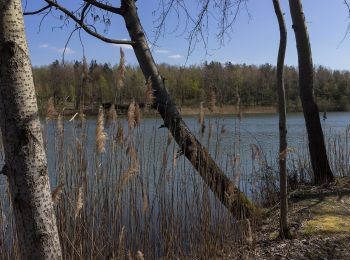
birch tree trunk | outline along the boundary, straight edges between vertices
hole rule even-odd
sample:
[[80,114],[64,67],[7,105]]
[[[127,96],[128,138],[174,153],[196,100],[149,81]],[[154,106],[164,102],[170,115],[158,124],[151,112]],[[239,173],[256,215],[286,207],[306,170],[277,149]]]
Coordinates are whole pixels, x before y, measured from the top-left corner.
[[146,79],[151,78],[155,97],[154,108],[157,109],[164,121],[164,125],[168,128],[171,133],[184,154],[198,172],[204,181],[216,196],[231,213],[238,219],[251,218],[255,210],[254,206],[246,197],[222,171],[211,157],[206,149],[195,137],[188,128],[167,91],[158,70],[151,53],[137,13],[137,8],[135,5],[135,0],[121,0],[121,7],[128,32],[132,41],[134,42],[133,47],[140,66]]
[[322,184],[331,182],[334,178],[333,174],[329,165],[324,139],[323,131],[321,126],[318,107],[314,99],[313,92],[313,66],[311,48],[304,14],[301,2],[300,0],[289,0],[290,11],[293,23],[293,27],[295,34],[298,56],[299,78],[300,97],[302,104],[306,125],[308,136],[310,157],[314,176],[314,182],[317,184]]
[[288,203],[287,192],[288,194],[287,185],[287,172],[286,168],[287,152],[287,139],[286,116],[286,103],[284,83],[284,63],[286,50],[287,38],[287,32],[283,14],[281,8],[279,0],[273,0],[274,9],[275,11],[279,26],[280,36],[280,40],[278,56],[277,63],[277,85],[278,99],[279,121],[279,135],[280,139],[279,150],[279,159],[280,181],[280,237],[285,238],[289,237],[288,220]]
[[8,180],[16,226],[16,231],[22,259],[61,259],[61,251],[52,202],[47,169],[47,161],[44,149],[36,99],[32,72],[24,29],[21,0],[0,0],[0,124],[4,146],[6,166],[4,172]]

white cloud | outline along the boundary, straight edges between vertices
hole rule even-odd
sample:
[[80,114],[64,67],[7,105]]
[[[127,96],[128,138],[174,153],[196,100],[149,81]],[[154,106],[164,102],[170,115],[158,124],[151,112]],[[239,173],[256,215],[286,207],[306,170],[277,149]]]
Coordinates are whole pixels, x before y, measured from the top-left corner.
[[[114,47],[120,47],[124,49],[131,50],[133,49],[131,45],[127,44],[113,44]],[[127,41],[128,41],[128,39],[122,39],[120,40]]]
[[176,54],[168,56],[168,58],[175,59],[182,59],[183,57],[183,56],[179,54]]
[[76,52],[72,49],[68,47],[64,48],[55,48],[55,50],[60,53],[66,52],[65,53],[66,55],[73,54]]
[[170,53],[170,51],[165,49],[158,49],[154,51],[157,53],[162,54],[166,54]]
[[131,45],[125,44],[113,44],[114,47],[120,47],[124,49],[131,50],[133,49]]
[[65,51],[66,56],[67,55],[74,54],[77,53],[72,49],[68,47],[64,48],[58,48],[54,46],[50,46],[50,45],[45,43],[40,45],[39,44],[39,48],[49,49],[50,50],[55,52],[62,53]]

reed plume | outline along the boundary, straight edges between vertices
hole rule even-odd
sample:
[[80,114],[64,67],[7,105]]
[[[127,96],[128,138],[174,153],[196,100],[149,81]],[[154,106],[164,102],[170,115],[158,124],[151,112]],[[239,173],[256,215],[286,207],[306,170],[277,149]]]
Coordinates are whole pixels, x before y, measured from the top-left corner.
[[175,152],[173,155],[173,167],[175,170],[177,163],[177,155]]
[[64,127],[62,117],[60,113],[57,118],[57,122],[56,126],[57,130],[57,135],[60,137],[62,137],[64,132]]
[[135,109],[136,111],[135,101],[132,101],[129,106],[127,116],[129,130],[133,129],[136,125],[135,116]]
[[120,91],[124,86],[125,74],[126,70],[125,61],[125,57],[124,52],[122,48],[120,48],[120,58],[119,65],[117,71],[117,81],[116,86],[118,91]]
[[152,86],[152,81],[150,76],[147,80],[146,85],[145,102],[147,108],[149,109],[151,107],[155,100],[154,92]]
[[241,120],[242,116],[241,105],[241,101],[240,96],[238,93],[236,96],[236,110],[238,119]]
[[121,187],[123,187],[127,185],[130,180],[131,180],[138,175],[140,168],[139,169],[139,164],[131,164],[131,165],[125,173],[124,171],[121,182]]
[[204,116],[204,112],[203,103],[205,102],[200,102],[200,111],[198,119],[198,122],[201,128],[201,133],[203,134],[205,130]]
[[251,149],[251,157],[252,161],[255,161],[257,159],[259,160],[261,156],[261,152],[262,153],[259,147],[255,144],[252,144],[250,145]]
[[124,140],[124,132],[123,128],[121,124],[118,124],[117,135],[117,139],[119,144],[123,144]]
[[123,226],[119,235],[119,240],[118,251],[118,255],[120,259],[125,259],[126,252],[125,249],[125,226]]
[[198,154],[198,150],[196,146],[197,142],[194,136],[190,134],[188,134],[188,136],[191,142],[191,145],[187,149],[191,151],[191,162],[194,163],[196,162]]
[[47,108],[46,119],[47,121],[54,120],[57,116],[58,113],[57,113],[54,103],[54,98],[52,97],[50,97],[47,103]]
[[78,127],[82,128],[85,124],[86,120],[86,117],[83,110],[83,106],[81,104],[79,111],[79,122]]
[[235,177],[234,182],[237,188],[238,187],[239,187],[240,180],[241,174],[240,167],[241,159],[239,154],[235,155],[233,156],[235,157],[233,157],[231,162],[235,170]]
[[167,142],[167,146],[168,146],[172,143],[173,137],[172,133],[169,131],[168,132]]
[[107,137],[107,135],[104,129],[104,120],[103,109],[104,108],[100,107],[97,120],[96,133],[96,150],[98,154],[100,154],[105,151],[105,145]]
[[106,127],[108,128],[111,124],[116,122],[117,118],[117,112],[115,108],[115,104],[113,102],[110,107],[107,113],[106,114]]
[[82,67],[82,80],[85,80],[89,78],[89,72],[87,62],[85,55],[83,58]]
[[127,149],[127,154],[130,156],[131,160],[131,166],[132,168],[136,168],[139,169],[139,162],[136,149],[132,146],[129,146]]
[[137,152],[135,148],[133,146],[129,146],[126,151],[126,152],[130,157],[131,160],[130,165],[127,171],[123,174],[121,184],[122,182],[122,187],[123,187],[134,177],[138,174],[140,170],[140,166],[139,161],[137,156]]
[[141,111],[138,103],[136,103],[135,106],[135,126],[140,126],[141,120]]
[[62,182],[61,184],[60,184],[56,187],[52,193],[52,200],[54,204],[57,204],[58,203],[60,198],[63,191],[64,185]]
[[139,260],[144,260],[144,256],[142,252],[141,251],[137,251],[136,258]]
[[209,104],[209,108],[210,112],[215,112],[216,110],[216,95],[214,91],[212,91],[211,94]]
[[80,212],[83,206],[84,195],[83,190],[83,186],[80,186],[78,192],[78,193],[75,209],[75,219],[76,219]]

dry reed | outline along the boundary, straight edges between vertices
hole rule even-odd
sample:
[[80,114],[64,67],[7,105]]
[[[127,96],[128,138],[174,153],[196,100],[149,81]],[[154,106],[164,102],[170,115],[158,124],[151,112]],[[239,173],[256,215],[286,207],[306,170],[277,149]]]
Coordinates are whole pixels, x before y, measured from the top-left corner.
[[216,95],[214,91],[212,91],[210,96],[209,107],[210,112],[212,112],[212,113],[216,111]]
[[147,80],[146,84],[145,101],[146,107],[149,109],[152,105],[153,104],[155,99],[154,92],[152,86],[152,81],[150,76]]
[[123,128],[121,124],[118,124],[117,133],[117,140],[119,144],[123,144],[124,140],[124,132]]
[[59,137],[63,137],[64,132],[64,128],[63,119],[60,113],[57,118],[56,129],[57,127],[57,133]]
[[124,52],[122,48],[120,48],[120,58],[119,65],[117,71],[117,79],[116,86],[118,91],[120,91],[124,86],[126,68],[125,63],[125,57]]
[[104,116],[103,109],[104,108],[100,107],[97,120],[96,133],[96,150],[97,154],[100,154],[105,151],[105,145],[107,137],[107,135],[104,129]]
[[200,110],[198,120],[198,122],[200,126],[201,130],[200,129],[201,134],[203,134],[205,130],[204,114],[204,110],[203,103],[205,102],[200,102]]
[[82,185],[81,187],[79,187],[78,191],[77,200],[75,206],[75,215],[74,213],[75,218],[77,218],[80,212],[83,207],[84,201],[84,193]]
[[[120,117],[117,123],[117,129],[111,128],[106,132],[112,136],[106,140],[103,160],[93,152],[95,143],[94,122],[87,120],[85,129],[76,129],[73,123],[64,123],[65,132],[61,132],[59,124],[46,124],[46,128],[56,128],[56,133],[62,133],[63,144],[60,139],[48,143],[49,172],[54,190],[52,194],[63,251],[63,259],[126,259],[130,256],[139,259],[192,259],[196,258],[213,259],[223,256],[218,254],[229,244],[233,247],[242,243],[228,241],[245,240],[249,245],[255,237],[255,222],[247,223],[235,223],[232,217],[207,188],[184,156],[176,157],[178,148],[169,133],[158,128],[160,121],[147,119],[150,124],[138,131],[131,131],[129,138],[124,142],[123,128],[128,127],[128,121]],[[228,156],[227,151],[218,149],[217,161],[220,166],[239,187],[256,201],[261,201],[269,194],[273,194],[278,174],[278,165],[265,160],[266,155],[259,145],[251,146],[252,157],[249,152],[249,144],[245,144],[248,149],[243,151],[240,146]],[[0,196],[0,231],[7,230],[0,233],[0,250],[5,259],[16,259],[18,248],[15,235],[11,210],[5,210],[2,205],[10,205],[10,198],[4,191]],[[330,161],[340,174],[347,175],[349,171],[350,149],[345,145],[350,135],[350,129],[343,135],[329,139],[328,147],[331,152]],[[289,175],[296,173],[298,180],[307,179],[310,167],[303,151],[287,149]],[[218,124],[214,128],[210,118],[206,136],[210,153],[226,139],[216,136],[230,136],[232,128]],[[246,238],[238,237],[234,233],[240,229]],[[53,134],[47,138],[61,138],[59,134]],[[121,145],[112,145],[115,138]],[[96,179],[95,175],[97,171],[101,173]],[[55,149],[51,149],[50,145],[55,145]],[[251,182],[256,182],[252,189]],[[279,159],[276,152],[275,160]],[[187,133],[181,133],[188,138]],[[194,155],[200,151],[193,151]]]
[[236,111],[238,119],[241,120],[242,118],[241,102],[240,95],[238,94],[236,94]]
[[129,130],[133,129],[136,125],[136,121],[135,120],[136,116],[135,111],[136,113],[136,108],[135,101],[132,101],[129,106],[127,114],[127,117]]
[[87,61],[85,56],[83,57],[82,68],[82,74],[81,76],[82,80],[87,80],[89,77],[89,71]]
[[106,114],[106,127],[109,128],[111,124],[116,123],[117,119],[117,112],[115,108],[115,104],[113,103],[112,103]]
[[54,120],[57,116],[58,113],[57,113],[54,103],[54,98],[52,97],[50,97],[47,103],[47,107],[46,118],[47,121]]
[[135,106],[135,126],[140,126],[141,120],[141,110],[138,103],[136,103]]
[[60,198],[63,191],[64,185],[64,183],[59,184],[57,187],[56,187],[52,193],[52,200],[54,204],[57,204],[58,203]]

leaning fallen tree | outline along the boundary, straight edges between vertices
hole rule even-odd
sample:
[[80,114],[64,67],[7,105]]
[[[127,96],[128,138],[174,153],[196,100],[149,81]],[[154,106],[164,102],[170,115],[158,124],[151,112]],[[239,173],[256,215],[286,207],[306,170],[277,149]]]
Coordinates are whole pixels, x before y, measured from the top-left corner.
[[[189,129],[183,120],[175,104],[171,98],[165,87],[164,82],[159,72],[150,50],[137,11],[135,0],[122,0],[119,8],[93,0],[84,0],[85,5],[79,14],[71,12],[55,1],[49,0],[44,0],[48,5],[40,10],[46,10],[54,7],[76,22],[76,28],[85,30],[89,34],[105,42],[120,44],[130,44],[133,48],[145,79],[150,79],[152,83],[153,93],[155,97],[153,106],[159,113],[164,121],[164,126],[167,127],[180,147],[181,151],[197,170],[204,181],[223,205],[238,219],[250,218],[254,215],[255,207],[249,200],[222,171],[211,157],[207,149],[200,143]],[[115,40],[99,34],[84,23],[84,20],[87,15],[90,6],[122,16],[132,41]],[[30,14],[34,14],[38,12],[31,12]]]

